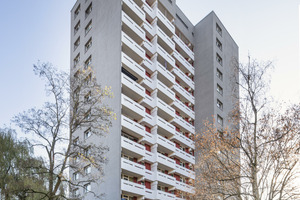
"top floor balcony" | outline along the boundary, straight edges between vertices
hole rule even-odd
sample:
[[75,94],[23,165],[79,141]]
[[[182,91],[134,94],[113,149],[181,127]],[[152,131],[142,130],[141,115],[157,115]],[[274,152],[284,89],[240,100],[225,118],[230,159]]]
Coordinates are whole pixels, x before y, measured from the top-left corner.
[[132,0],[122,0],[123,7],[122,5],[123,12],[124,10],[128,16],[129,15],[136,23],[140,25],[141,24],[145,21],[146,17],[146,15],[144,11]]

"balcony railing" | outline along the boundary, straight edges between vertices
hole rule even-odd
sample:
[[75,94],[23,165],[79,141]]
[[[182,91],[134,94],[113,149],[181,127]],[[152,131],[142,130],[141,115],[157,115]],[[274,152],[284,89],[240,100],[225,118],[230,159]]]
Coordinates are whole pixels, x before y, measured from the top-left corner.
[[162,137],[163,136],[157,135],[157,142],[158,144],[163,146],[163,147],[168,149],[173,152],[175,152],[175,148],[176,148],[174,143],[167,139]]
[[161,56],[162,56],[164,60],[168,62],[171,66],[175,66],[175,59],[167,52],[158,44],[157,45],[157,53]]
[[175,44],[171,39],[171,38],[166,35],[158,26],[157,29],[157,33],[160,38],[164,41],[164,43],[168,45],[170,49],[171,48],[173,50],[175,50]]
[[176,169],[176,173],[178,173],[186,177],[188,177],[194,179],[195,179],[195,172],[192,171],[188,169],[177,164],[176,164],[175,168],[176,167],[175,171]]
[[138,174],[140,176],[145,176],[145,168],[144,166],[139,164],[123,158],[121,158],[121,168],[125,170],[129,171],[135,174]]
[[152,108],[154,108],[156,105],[156,103],[154,99],[148,95],[145,95],[145,97],[142,102],[142,104],[145,104]]
[[122,106],[126,107],[130,112],[133,112],[134,116],[143,117],[145,117],[145,108],[131,99],[131,98],[128,97],[123,94],[121,94],[121,102]]
[[187,72],[193,74],[194,76],[195,71],[192,65],[186,60],[185,61],[185,57],[184,59],[183,56],[175,50],[172,55],[173,55],[176,60],[178,60],[187,71]]
[[159,127],[160,128],[161,128],[166,131],[170,134],[175,135],[175,129],[174,125],[173,125],[161,118],[162,117],[157,116],[157,124]]
[[145,128],[139,124],[128,118],[123,115],[121,115],[121,122],[122,128],[126,129],[126,132],[133,133],[134,133],[135,136],[144,137],[145,137]]
[[170,118],[174,118],[175,116],[175,109],[168,105],[163,101],[161,99],[157,98],[157,107],[164,112],[164,115],[166,115]]
[[144,11],[132,0],[123,0],[124,3],[131,9],[133,13],[139,17],[142,21],[145,21],[145,17],[146,15]]
[[157,163],[158,162],[163,165],[172,169],[175,169],[175,161],[170,158],[167,157],[159,153],[156,153],[157,155],[156,154],[157,158],[156,156]]
[[175,83],[173,89],[174,87],[174,90],[180,94],[182,96],[188,101],[194,105],[195,104],[195,100],[194,96],[187,91],[177,83]]
[[191,133],[194,133],[195,131],[195,127],[181,118],[180,116],[175,115],[175,117],[173,121],[172,120],[172,124],[173,122],[180,126],[182,128]]
[[122,40],[123,44],[124,44],[128,47],[138,56],[139,56],[139,59],[133,59],[136,60],[142,59],[142,61],[145,57],[145,50],[133,40],[127,35],[123,32],[122,33]]
[[149,162],[153,163],[156,162],[156,158],[154,153],[147,151],[145,151],[145,158],[144,159]]
[[190,154],[183,151],[177,148],[175,148],[175,155],[180,158],[184,160],[193,164],[195,164],[195,157]]
[[156,180],[169,185],[174,186],[176,185],[175,181],[177,180],[173,177],[167,174],[161,173],[162,172],[158,172],[156,174],[157,176]]
[[171,89],[166,86],[161,82],[158,80],[157,81],[157,89],[160,91],[169,98],[172,100],[170,101],[174,101],[175,99],[175,92],[171,90]]
[[145,155],[145,147],[137,143],[122,136],[121,137],[121,147],[126,149],[134,153],[144,157]]
[[176,189],[180,190],[185,192],[194,193],[194,187],[189,185],[182,182],[176,181]]
[[156,62],[157,64],[157,69],[160,74],[163,75],[164,78],[168,80],[166,81],[170,82],[168,83],[172,85],[175,83],[175,76],[169,71],[158,62]]
[[124,22],[136,35],[140,37],[140,39],[144,40],[145,36],[145,31],[130,18],[126,13],[122,11],[122,22]]
[[181,143],[182,143],[189,147],[193,149],[195,149],[195,142],[185,136],[180,133],[176,131],[175,134],[175,136],[173,138]]
[[195,112],[188,107],[179,100],[177,99],[176,98],[173,105],[178,109],[183,112],[188,116],[193,119],[195,119]]
[[153,37],[154,35],[155,37],[156,32],[153,26],[154,25],[152,25],[145,20],[144,24],[143,22],[143,26],[145,30],[146,31]]
[[152,181],[155,181],[156,179],[155,174],[156,173],[146,169],[145,172],[145,179]]
[[146,49],[147,50],[150,52],[152,53],[150,54],[154,54],[156,51],[156,45],[147,40],[145,40],[143,44],[143,45]]
[[145,192],[145,198],[148,199],[152,199],[150,200],[156,199],[156,191],[155,190],[147,189],[146,187]]
[[180,79],[187,85],[194,90],[195,89],[195,85],[194,81],[185,74],[179,69],[176,66],[173,71],[173,73],[179,77],[179,79]]
[[126,90],[131,90],[131,92],[134,92],[132,93],[138,96],[138,99],[143,98],[144,98],[145,94],[145,88],[140,85],[134,81],[124,74],[122,72],[121,77],[121,82],[125,87],[126,85]]
[[173,34],[173,39],[176,43],[177,44],[179,45],[181,49],[183,49],[186,54],[193,60],[194,60],[194,53],[181,39],[175,34],[174,36]]
[[172,194],[158,190],[156,192],[157,194],[156,199],[171,200],[175,200],[176,198],[177,197],[173,194]]
[[175,27],[162,13],[158,8],[156,8],[157,16],[160,21],[174,34],[175,32]]
[[143,62],[143,67],[144,65],[146,69],[152,73],[156,70],[156,67],[152,61],[147,58],[145,58],[145,60]]
[[127,71],[129,71],[134,75],[140,79],[144,79],[145,77],[145,69],[142,67],[128,56],[124,53],[122,51],[121,56],[122,63],[126,66],[124,67],[126,67],[130,70]]
[[129,181],[125,180],[122,179],[121,182],[121,189],[122,191],[126,191],[131,193],[139,195],[143,195],[144,197],[145,193],[145,186]]
[[149,15],[151,19],[154,19],[156,15],[155,14],[155,10],[154,12],[153,8],[151,8],[144,0],[144,3],[142,7],[143,10]]

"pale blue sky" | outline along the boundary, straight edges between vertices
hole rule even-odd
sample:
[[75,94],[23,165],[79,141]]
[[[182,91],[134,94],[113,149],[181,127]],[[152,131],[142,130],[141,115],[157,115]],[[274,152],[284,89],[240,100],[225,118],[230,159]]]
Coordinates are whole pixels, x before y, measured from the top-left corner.
[[[0,9],[0,87],[1,94],[0,107],[0,126],[10,123],[10,119],[17,113],[35,106],[40,107],[45,99],[42,82],[33,74],[32,65],[38,61],[51,63],[60,68],[68,70],[69,66],[70,32],[70,19],[69,12],[76,0],[18,0],[10,1],[2,1]],[[253,0],[249,1],[233,0],[177,0],[177,4],[190,19],[195,24],[211,11],[214,10],[240,47],[240,60],[245,60],[249,51],[253,57],[263,60],[273,60],[276,68],[272,80],[271,90],[273,95],[281,100],[296,102],[300,100],[299,47],[299,17],[298,10],[299,0]]]

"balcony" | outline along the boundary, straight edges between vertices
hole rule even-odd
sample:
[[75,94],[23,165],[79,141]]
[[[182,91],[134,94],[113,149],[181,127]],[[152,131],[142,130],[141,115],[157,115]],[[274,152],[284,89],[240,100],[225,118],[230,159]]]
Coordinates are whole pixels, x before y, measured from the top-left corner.
[[145,134],[145,138],[144,136],[143,141],[146,141],[144,142],[148,143],[152,145],[156,143],[156,141],[154,135],[153,135],[150,133],[146,132]]
[[152,61],[147,58],[145,58],[142,64],[146,69],[152,73],[156,70],[156,67]]
[[145,156],[144,160],[148,161],[148,162],[152,163],[156,162],[156,159],[155,154],[151,153],[153,152],[145,151]]
[[193,104],[195,104],[195,100],[194,96],[187,91],[177,83],[175,83],[173,89],[181,96],[186,100],[192,103]]
[[146,13],[149,15],[152,20],[156,17],[156,14],[152,7],[150,7],[144,0],[144,3],[142,7],[142,8],[145,12]]
[[124,151],[125,152],[129,155],[131,156],[138,157],[142,156],[143,158],[145,155],[145,147],[137,143],[122,136],[121,137],[121,146]]
[[150,52],[151,57],[156,51],[156,45],[151,42],[147,40],[144,40],[144,41],[143,45],[146,51]]
[[126,131],[125,132],[138,138],[145,137],[145,128],[139,124],[128,118],[123,115],[121,115],[121,120],[122,130]]
[[156,14],[158,18],[162,23],[171,33],[175,34],[175,27],[162,13],[157,7],[156,10],[157,14]]
[[169,65],[173,66],[171,67],[175,66],[175,59],[167,52],[158,44],[157,45],[157,52],[163,59],[169,63]]
[[134,118],[134,119],[138,119],[146,117],[145,116],[145,108],[128,97],[123,94],[121,94],[121,101],[122,109],[122,113],[128,116],[130,116]]
[[167,174],[161,173],[162,172],[157,172],[156,175],[156,180],[165,184],[175,187],[176,183],[174,182],[177,180],[173,177]]
[[129,15],[131,15],[131,19],[132,17],[139,25],[142,22],[144,22],[146,18],[146,15],[144,11],[132,0],[123,0],[123,4],[124,2],[126,6],[122,8],[124,9],[123,10]]
[[124,191],[134,194],[140,195],[144,196],[145,194],[145,186],[132,182],[125,180],[121,179],[121,190]]
[[158,115],[162,117],[167,120],[172,120],[175,116],[175,109],[168,105],[163,101],[158,98],[157,99]]
[[173,85],[174,83],[175,85],[175,76],[169,71],[158,62],[156,62],[157,66],[157,69],[159,73],[158,74],[158,79],[162,81],[166,85],[169,87]]
[[185,129],[185,132],[189,132],[194,134],[195,132],[195,127],[181,118],[180,116],[175,115],[175,117],[173,121],[171,122],[177,124],[179,126],[184,129]]
[[156,161],[160,164],[164,165],[167,168],[171,169],[175,169],[175,165],[176,165],[174,160],[159,153],[156,153]]
[[156,198],[156,199],[169,200],[175,200],[176,198],[177,197],[173,194],[165,192],[158,190],[157,189],[156,195],[157,193]]
[[152,127],[156,125],[156,118],[146,113],[145,112],[145,116],[142,121],[144,121],[142,122],[148,126]]
[[[133,37],[135,37],[134,39],[137,41],[143,41],[145,37],[145,31],[130,18],[126,13],[122,11],[122,22],[127,26],[123,26],[123,30],[127,32],[131,32]],[[129,30],[128,29],[128,28],[132,30],[131,31]],[[139,38],[136,38],[137,36]]]
[[123,158],[121,158],[121,168],[134,174],[138,176],[145,176],[145,168],[144,166],[139,164]]
[[152,200],[156,199],[156,191],[154,190],[149,189],[145,188],[145,198],[148,199]]
[[180,39],[175,33],[172,38],[181,49],[193,60],[194,60],[194,52]]
[[124,53],[122,51],[121,56],[121,60],[123,65],[122,65],[123,67],[137,78],[138,78],[138,81],[140,81],[144,79],[145,77],[145,69],[138,64],[128,56]]
[[122,51],[132,58],[136,62],[140,63],[145,57],[145,50],[132,39],[126,34],[123,31],[121,35],[122,44],[126,46],[121,47],[123,48]]
[[173,71],[174,74],[178,77],[180,81],[184,82],[186,85],[187,86],[193,89],[193,90],[195,89],[195,85],[194,81],[181,71],[179,68],[175,67]]
[[170,51],[174,51],[175,49],[175,44],[171,39],[171,38],[164,33],[158,26],[157,29],[157,33],[158,37],[162,40],[160,41],[159,42],[163,41],[162,42],[164,43],[162,44],[161,44],[164,48],[169,50]]
[[148,95],[145,95],[145,97],[142,101],[141,103],[142,105],[146,105],[152,108],[153,109],[156,105],[156,103],[154,99]]
[[159,92],[158,95],[158,97],[164,101],[164,102],[171,103],[175,100],[175,92],[173,91],[161,82],[162,81],[157,80],[157,88]]
[[175,155],[181,159],[193,164],[195,164],[195,157],[177,148],[175,148]]
[[173,55],[176,60],[185,68],[185,72],[190,73],[194,75],[195,71],[193,66],[186,60],[185,59],[182,55],[175,50],[172,55]]
[[194,193],[194,187],[189,185],[182,182],[176,181],[176,189],[180,190],[185,192]]
[[162,147],[166,149],[170,152],[175,152],[175,148],[176,148],[174,143],[167,139],[159,135],[158,134],[156,140],[158,144],[162,146]]
[[171,140],[175,140],[189,147],[190,148],[195,149],[195,142],[190,139],[187,137],[176,131],[174,137],[171,138]]
[[155,181],[156,179],[155,174],[156,173],[149,170],[145,169],[145,179],[152,181]]
[[192,171],[188,169],[177,164],[176,163],[175,168],[176,173],[177,173],[189,178],[195,179],[195,172]]
[[177,109],[183,112],[186,116],[191,118],[194,119],[195,119],[195,112],[188,107],[179,100],[177,99],[176,98],[173,104]]
[[174,125],[173,125],[161,118],[162,117],[157,116],[157,118],[158,132],[159,132],[164,135],[172,136],[175,135],[175,129]]
[[145,31],[151,35],[153,38],[155,36],[156,32],[154,28],[150,23],[145,20],[144,24],[143,22],[143,27]]
[[147,76],[145,76],[145,78],[143,82],[142,83],[143,86],[150,91],[153,91],[156,87],[156,82],[152,79]]
[[125,94],[135,100],[139,100],[145,97],[145,88],[140,85],[134,81],[126,75],[122,73],[121,76],[122,89],[122,93]]

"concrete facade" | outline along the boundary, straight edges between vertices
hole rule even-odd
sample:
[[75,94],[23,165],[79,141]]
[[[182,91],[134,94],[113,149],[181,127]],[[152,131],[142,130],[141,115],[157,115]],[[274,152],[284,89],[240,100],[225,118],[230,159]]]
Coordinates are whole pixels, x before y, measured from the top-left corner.
[[[109,135],[96,142],[108,146],[110,150],[107,154],[109,161],[104,167],[105,177],[97,184],[92,184],[91,189],[98,194],[105,193],[104,199],[111,200],[117,199],[136,200],[144,199],[183,200],[179,193],[183,191],[193,192],[193,188],[190,184],[195,177],[194,166],[196,161],[194,148],[193,136],[201,126],[202,120],[220,115],[224,121],[223,126],[227,126],[226,117],[233,107],[231,87],[232,59],[238,59],[238,47],[213,11],[195,26],[188,19],[176,4],[176,0],[78,0],[71,11],[71,74],[84,65],[85,61],[91,57],[91,65],[99,82],[102,86],[111,86],[115,97],[107,103],[117,114],[117,120],[113,122]],[[216,75],[217,69],[223,73],[223,80],[219,79]],[[91,39],[92,45],[87,51],[84,46]],[[223,95],[216,91],[219,84],[223,89]],[[222,66],[216,59],[216,53],[222,58]],[[84,199],[94,199],[91,195],[87,193]],[[222,51],[216,44],[217,39],[222,45]],[[221,36],[216,29],[216,25],[222,29]],[[80,37],[80,44],[74,49],[74,45]],[[217,105],[217,100],[222,102],[222,110]],[[91,10],[88,14],[84,11],[91,6]],[[80,54],[80,61],[75,60]]]

